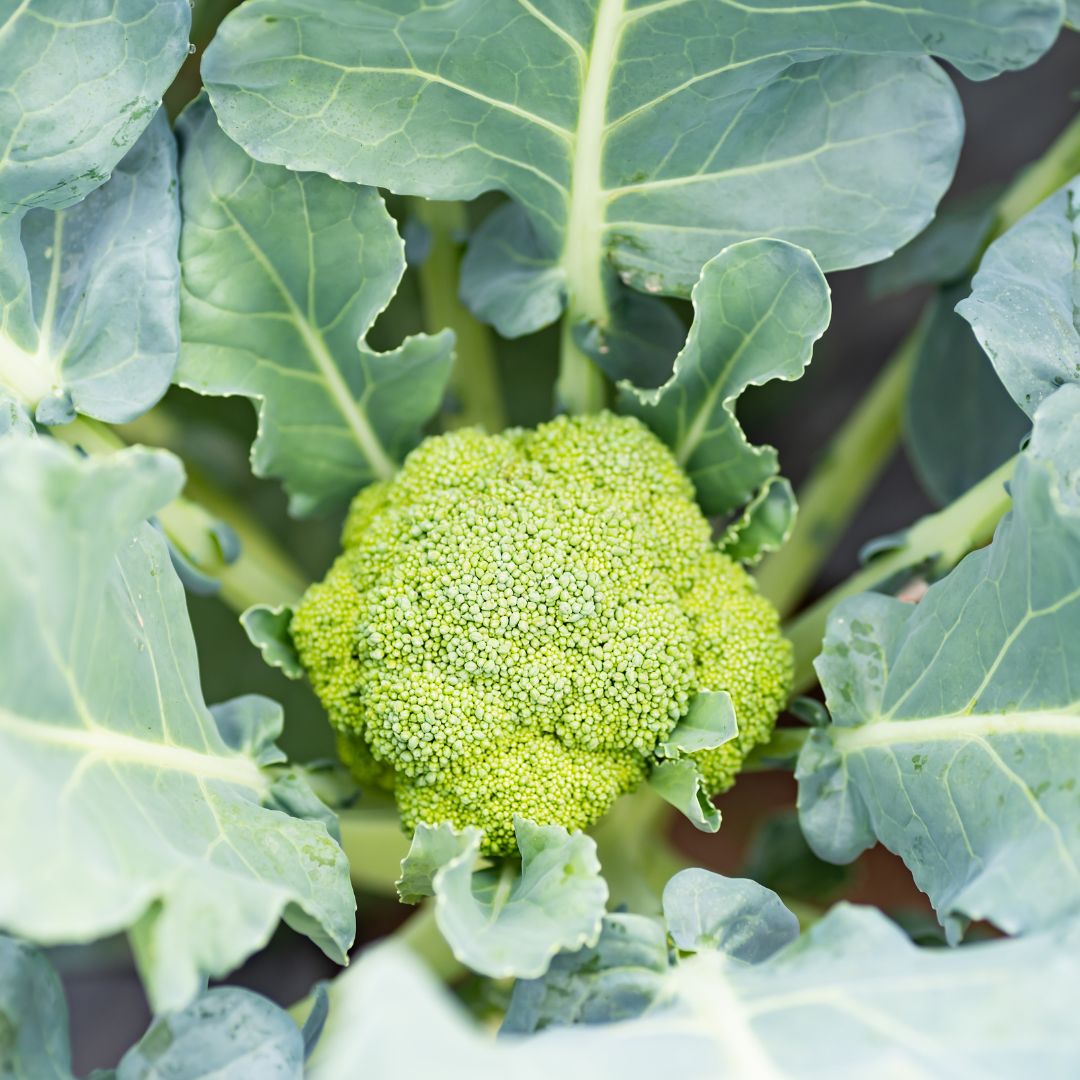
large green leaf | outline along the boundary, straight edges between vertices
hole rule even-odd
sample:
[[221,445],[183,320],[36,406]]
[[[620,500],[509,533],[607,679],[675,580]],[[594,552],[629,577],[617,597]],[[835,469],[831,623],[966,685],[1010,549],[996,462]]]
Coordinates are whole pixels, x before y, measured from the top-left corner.
[[[102,459],[83,459],[51,440],[14,438],[0,441],[0,504],[11,510],[0,533],[0,646],[7,676],[0,683],[0,814],[9,825],[0,832],[0,927],[42,943],[83,942],[128,929],[152,1001],[160,1010],[186,1005],[206,975],[224,975],[266,942],[281,917],[341,962],[354,933],[353,902],[346,860],[293,774],[264,769],[282,760],[272,743],[281,730],[281,709],[265,699],[243,699],[224,712],[221,731],[203,702],[185,599],[161,535],[143,520],[176,495],[183,480],[177,461],[165,453],[135,449]],[[283,812],[282,807],[307,808],[311,819]]]
[[419,438],[422,426],[438,407],[452,363],[452,334],[412,337],[392,353],[376,354],[364,341],[374,320],[391,299],[404,271],[404,247],[377,191],[255,161],[221,132],[203,97],[186,110],[177,125],[183,143],[182,178],[183,347],[176,382],[204,394],[246,395],[258,406],[260,430],[251,454],[255,473],[282,477],[295,513],[308,513],[347,498],[372,480],[392,477],[397,463]]
[[723,251],[705,265],[692,296],[696,317],[669,381],[654,391],[622,385],[619,408],[642,418],[670,447],[695,484],[699,503],[707,515],[725,513],[743,505],[778,471],[777,453],[773,448],[751,446],[735,418],[735,401],[749,385],[759,385],[776,378],[797,380],[811,359],[813,345],[827,328],[831,311],[829,287],[810,253],[782,241],[763,239],[742,242]]
[[482,1076],[543,1080],[561,1076],[599,1080],[656,1080],[657,1076],[727,1078],[738,1080],[893,1077],[973,1078],[1070,1077],[1080,1051],[1080,1035],[1074,1013],[1080,978],[1076,961],[1077,931],[982,943],[955,950],[918,948],[887,918],[874,910],[840,905],[795,943],[759,965],[736,964],[717,954],[701,954],[674,969],[668,980],[673,1003],[636,1021],[549,1029],[530,1037],[490,1039],[406,950],[385,945],[368,953],[335,982],[327,1028],[309,1063],[310,1080],[333,1080],[354,1075],[361,1061],[366,1077],[399,1076],[404,1045],[411,1073],[457,1080]]
[[1012,487],[1014,510],[1002,523],[991,546],[969,556],[915,606],[881,595],[865,594],[839,604],[830,618],[824,650],[817,664],[833,723],[812,731],[798,763],[800,822],[815,852],[832,861],[847,862],[878,841],[902,857],[954,939],[967,919],[989,919],[1007,932],[1030,931],[1080,910],[1080,569],[1080,387],[1067,386],[1039,408],[1032,443],[1019,462]]
[[520,869],[505,859],[500,866],[475,872],[480,850],[481,832],[473,827],[457,833],[450,825],[418,826],[403,866],[398,888],[403,900],[414,902],[426,895],[434,895],[437,925],[457,958],[475,971],[497,978],[510,976],[532,978],[543,975],[554,956],[562,950],[594,944],[599,937],[608,891],[600,872],[594,840],[579,832],[570,833],[558,826],[540,826],[516,816],[514,826],[521,858]]
[[180,231],[175,142],[165,114],[161,110],[106,183],[75,205],[61,210],[36,209],[0,221],[0,386],[44,423],[66,423],[77,411],[111,422],[129,422],[154,405],[170,384],[179,351],[179,264],[177,250]]
[[1032,424],[1010,396],[966,322],[954,310],[957,301],[969,291],[967,283],[941,290],[932,300],[922,330],[905,404],[904,431],[907,453],[923,487],[935,502],[944,506],[961,495],[1015,454]]
[[973,279],[971,296],[957,306],[957,311],[968,320],[1012,398],[1030,417],[1045,398],[1066,382],[1080,382],[1080,277],[1077,254],[1080,237],[1080,178],[1075,179],[1038,206],[991,245]]
[[44,956],[28,944],[0,934],[0,1075],[6,1080],[73,1080],[67,1009],[60,980]]
[[1061,21],[1061,0],[896,0],[891,4],[812,1],[797,5],[693,0],[251,0],[227,18],[204,60],[203,74],[225,130],[259,159],[439,199],[469,199],[489,190],[505,191],[515,201],[479,234],[465,269],[466,301],[504,333],[520,334],[549,323],[568,302],[589,351],[603,358],[607,337],[626,340],[615,320],[641,325],[637,306],[622,296],[618,278],[648,293],[688,294],[705,262],[725,246],[755,236],[775,236],[809,247],[828,270],[882,259],[922,229],[952,177],[963,124],[955,92],[928,52],[979,78],[1030,63],[1051,45]]
[[6,0],[0,6],[0,217],[34,206],[60,208],[74,203],[102,184],[153,117],[163,95],[188,53],[191,4],[186,0]]

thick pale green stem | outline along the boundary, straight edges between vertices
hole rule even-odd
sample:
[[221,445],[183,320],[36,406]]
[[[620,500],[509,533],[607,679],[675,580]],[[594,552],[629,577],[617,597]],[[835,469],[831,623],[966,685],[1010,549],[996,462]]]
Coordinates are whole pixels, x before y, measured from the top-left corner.
[[601,410],[606,402],[606,381],[591,359],[582,352],[574,338],[574,325],[589,322],[605,328],[610,320],[605,282],[604,222],[606,206],[602,178],[602,168],[608,97],[624,23],[625,0],[599,0],[589,54],[580,58],[583,82],[579,118],[572,149],[573,163],[568,204],[566,239],[561,261],[565,270],[568,307],[564,316],[561,339],[560,373],[556,387],[557,406],[575,414]]
[[453,982],[467,974],[469,969],[455,957],[437,925],[434,900],[428,900],[420,908],[394,935],[394,939],[407,946],[418,958],[422,960],[433,974],[444,982]]
[[[921,330],[917,326],[886,365],[867,396],[837,434],[815,472],[800,493],[800,514],[791,541],[764,562],[757,575],[763,591],[785,613],[794,609],[861,505],[900,440],[908,377],[918,349]],[[1080,116],[1063,131],[1044,155],[1016,178],[999,200],[994,226],[986,242],[987,246],[1039,203],[1080,172]]]
[[903,404],[923,332],[919,326],[903,342],[866,395],[830,444],[808,483],[800,493],[800,505],[795,527],[786,546],[763,563],[756,576],[761,591],[785,616],[796,606],[893,454],[901,433]]
[[403,831],[397,808],[388,807],[384,810],[347,809],[339,812],[342,847],[348,859],[353,884],[358,889],[375,895],[396,896],[395,882],[400,877],[401,861],[409,851],[409,839]]
[[448,418],[448,427],[480,425],[493,434],[506,427],[507,421],[501,391],[492,331],[472,315],[459,299],[458,290],[466,218],[463,205],[455,202],[438,202],[417,198],[410,201],[416,216],[430,231],[430,250],[418,270],[425,329],[432,334],[446,328],[453,330],[456,340],[456,356],[451,385],[461,409]]
[[1017,460],[1015,456],[944,509],[921,519],[906,532],[901,546],[873,560],[858,572],[807,609],[784,629],[795,650],[795,693],[801,692],[814,684],[813,661],[820,651],[828,615],[839,602],[851,596],[878,588],[906,571],[927,564],[934,575],[946,572],[970,551],[989,541],[998,522],[1011,506],[1011,500],[1004,486],[1013,473]]
[[[306,586],[306,578],[260,524],[237,508],[234,501],[204,480],[192,476],[183,495],[160,510],[157,517],[166,536],[200,571],[219,580],[221,598],[238,613],[257,603],[280,604],[296,602]],[[128,445],[113,429],[102,423],[81,416],[70,423],[49,429],[54,437],[91,455],[102,455],[122,450]],[[239,539],[241,547],[239,558],[228,564],[215,537],[215,527],[219,521],[230,527]]]

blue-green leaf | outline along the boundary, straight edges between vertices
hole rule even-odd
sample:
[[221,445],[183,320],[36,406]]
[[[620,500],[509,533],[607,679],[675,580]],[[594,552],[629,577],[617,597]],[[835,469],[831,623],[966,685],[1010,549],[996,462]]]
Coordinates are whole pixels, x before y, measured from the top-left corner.
[[810,361],[813,347],[828,325],[831,309],[828,285],[810,253],[785,242],[765,239],[742,242],[723,251],[705,266],[692,294],[696,318],[669,381],[657,390],[642,390],[623,383],[619,408],[642,418],[670,447],[695,484],[702,508],[708,515],[728,512],[746,503],[778,470],[776,450],[750,445],[735,417],[735,401],[749,385],[760,385],[773,379],[796,380]]
[[281,709],[262,698],[246,698],[221,711],[221,730],[202,700],[195,647],[182,591],[161,535],[144,520],[179,492],[183,472],[170,454],[137,449],[88,460],[48,439],[0,440],[0,505],[19,508],[0,532],[0,647],[9,676],[0,683],[0,781],[6,814],[20,826],[0,831],[0,860],[5,868],[0,897],[0,925],[41,943],[85,942],[127,929],[152,1002],[159,1010],[185,1006],[208,975],[223,976],[265,943],[281,917],[342,963],[355,930],[347,861],[291,772],[278,781],[261,767],[282,759],[272,744],[281,731]]
[[134,420],[158,401],[170,383],[179,353],[179,265],[177,251],[180,230],[175,143],[164,111],[160,111],[108,181],[77,204],[61,210],[37,209],[0,221],[0,387],[21,402],[42,424],[64,423],[80,412],[112,423]]
[[247,396],[256,404],[260,429],[251,453],[255,473],[283,478],[294,514],[311,513],[348,498],[368,482],[393,476],[398,462],[420,438],[422,426],[438,408],[452,363],[452,333],[412,337],[394,352],[377,354],[364,341],[377,315],[388,305],[404,271],[404,247],[377,191],[255,161],[221,132],[204,97],[187,109],[177,125],[183,142],[182,175],[183,348],[176,382],[204,394]]
[[[774,236],[808,247],[827,270],[858,265],[886,256],[925,227],[953,174],[963,123],[956,94],[931,52],[978,78],[1031,63],[1052,44],[1061,24],[1061,0],[1003,0],[988,11],[982,0],[895,0],[890,4],[739,5],[705,0],[454,0],[250,0],[226,19],[204,59],[203,75],[225,131],[258,159],[435,199],[470,199],[492,189],[506,192],[521,210],[501,212],[478,234],[466,268],[466,301],[508,333],[524,333],[547,325],[567,302],[576,328],[592,334],[595,357],[619,335],[619,298],[626,285],[651,293],[687,295],[707,260],[726,246],[756,236]],[[507,263],[507,245],[521,253]]]
[[1080,1052],[1080,1035],[1073,1015],[1080,982],[1076,961],[1077,929],[1016,940],[978,943],[957,950],[915,947],[900,928],[874,909],[838,905],[797,942],[757,965],[737,964],[717,953],[697,954],[668,975],[668,1005],[634,1021],[567,1028],[552,1026],[532,1036],[491,1039],[405,948],[384,946],[368,952],[331,986],[332,1005],[326,1031],[309,1064],[309,1080],[341,1080],[362,1062],[368,1076],[394,1076],[400,1069],[402,1045],[409,1048],[409,1067],[416,1076],[511,1076],[518,1080],[545,1080],[561,1076],[599,1080],[655,1080],[656,1076],[762,1078],[861,1080],[866,1077],[1014,1078],[1023,1076],[1070,1077]]
[[657,920],[634,914],[618,913],[605,916],[597,944],[556,956],[546,974],[540,979],[516,981],[500,1034],[507,1035],[529,1034],[553,1025],[609,1023],[639,1017],[663,999],[669,963],[668,945],[664,928]]
[[663,892],[663,909],[669,933],[676,947],[685,952],[718,950],[736,960],[748,963],[760,963],[799,937],[799,922],[775,893],[752,880],[725,877],[703,869],[692,868],[679,872],[668,883]]
[[1080,178],[1075,179],[1038,206],[990,246],[973,280],[971,296],[957,306],[957,310],[970,324],[1012,398],[1031,417],[1041,402],[1063,384],[1080,382],[1080,276],[1077,272],[1077,246],[1080,242]]
[[801,823],[814,851],[831,861],[847,862],[878,841],[901,856],[954,939],[968,919],[989,919],[1008,933],[1031,931],[1080,910],[1080,636],[1076,633],[1080,612],[1080,387],[1068,386],[1045,401],[1036,414],[1033,441],[1018,463],[1012,487],[1013,509],[999,527],[992,545],[969,556],[914,607],[883,595],[865,594],[839,604],[830,618],[824,649],[817,663],[833,723],[811,731],[797,766]]
[[957,301],[970,290],[966,284],[943,290],[931,303],[922,331],[905,405],[904,428],[906,450],[921,484],[933,500],[942,506],[956,499],[1015,454],[1032,423],[1011,398],[967,324],[954,310]]
[[153,118],[163,94],[187,56],[191,14],[189,0],[41,0],[8,0],[0,10],[0,217],[36,206],[56,209],[73,204],[101,185]]
[[223,987],[206,992],[185,1009],[158,1017],[140,1041],[124,1055],[115,1073],[115,1080],[211,1080],[272,1080],[302,1080],[305,1049],[301,1030],[284,1010],[259,994],[236,987]]
[[475,864],[482,835],[480,830],[472,827],[459,831],[447,822],[434,826],[421,823],[416,828],[407,854],[401,863],[401,875],[395,883],[399,898],[403,903],[414,904],[435,894],[435,875],[444,865],[466,854],[470,866]]
[[43,955],[28,944],[0,933],[0,1075],[7,1080],[73,1080],[67,1008],[61,983],[52,967]]

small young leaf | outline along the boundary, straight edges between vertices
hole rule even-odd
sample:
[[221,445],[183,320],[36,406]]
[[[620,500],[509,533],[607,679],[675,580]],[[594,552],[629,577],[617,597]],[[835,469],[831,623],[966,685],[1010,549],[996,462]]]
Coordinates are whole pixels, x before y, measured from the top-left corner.
[[664,928],[657,920],[634,914],[617,913],[605,915],[599,940],[592,946],[557,955],[545,975],[539,979],[517,981],[500,1031],[502,1035],[530,1034],[552,1025],[608,1023],[640,1017],[663,997],[669,964],[669,952]]
[[[608,892],[597,861],[595,841],[579,832],[571,834],[559,826],[538,826],[517,816],[515,827],[521,859],[520,876],[515,876],[511,864],[474,874],[480,839],[477,830],[466,830],[443,848],[443,852],[460,844],[459,852],[435,871],[430,883],[436,899],[436,921],[456,957],[477,972],[496,978],[511,976],[534,979],[543,975],[555,954],[593,944],[599,936]],[[410,896],[422,895],[430,862],[421,868],[407,867],[409,857],[403,863],[403,887]],[[428,835],[445,843],[446,837],[431,829]]]
[[760,963],[799,937],[799,922],[775,893],[752,880],[725,877],[703,869],[682,870],[668,882],[663,894],[663,909],[669,933],[677,948],[685,952],[719,950],[734,959],[748,963]]
[[280,1080],[302,1080],[306,1045],[300,1029],[285,1010],[260,995],[238,987],[222,987],[203,994],[183,1010],[159,1016],[138,1043],[124,1055],[116,1070],[115,1080],[203,1080],[212,1076],[224,1080],[242,1080],[247,1077]]
[[698,766],[694,760],[689,758],[663,760],[652,768],[648,782],[660,796],[686,816],[695,827],[702,831],[712,833],[719,829],[721,822],[720,813],[713,804]]
[[294,514],[309,514],[344,500],[371,481],[391,477],[441,400],[452,363],[453,334],[411,337],[392,353],[374,354],[364,341],[375,319],[392,298],[405,268],[403,243],[377,191],[255,161],[222,133],[204,96],[181,115],[183,226],[181,249],[183,268],[182,318],[184,343],[176,382],[204,394],[248,396],[257,407],[260,429],[251,453],[255,474],[283,478]]
[[439,869],[456,859],[463,858],[470,869],[477,861],[482,835],[479,829],[471,828],[459,831],[447,822],[434,826],[421,823],[416,827],[408,853],[401,863],[401,875],[395,883],[399,898],[403,903],[415,904],[435,893],[434,879]]
[[66,423],[78,412],[110,422],[127,422],[140,416],[161,398],[171,380],[179,352],[179,266],[177,248],[180,231],[175,142],[163,109],[120,163],[109,180],[76,205],[60,210],[34,209],[24,215],[0,220],[0,385],[45,424]]
[[1076,272],[1076,251],[1080,236],[1080,178],[1075,179],[1039,205],[990,246],[972,283],[971,296],[955,308],[967,320],[1012,398],[1031,417],[1041,402],[1063,384],[1080,382],[1080,327],[1075,316],[1080,303],[1080,276]]
[[808,251],[777,240],[752,240],[729,247],[706,264],[692,293],[695,321],[669,381],[657,390],[642,390],[624,383],[621,387],[620,408],[641,418],[669,445],[694,482],[703,511],[710,515],[728,512],[745,504],[777,472],[777,454],[771,447],[751,447],[734,415],[734,403],[747,387],[775,379],[796,380],[810,361],[813,345],[827,327],[830,315],[829,288],[821,271]]
[[745,508],[740,517],[729,525],[720,541],[720,549],[735,561],[752,566],[767,554],[779,550],[787,541],[794,526],[797,513],[797,502],[789,480],[782,477],[773,477],[766,482]]
[[673,758],[703,750],[715,749],[737,736],[738,730],[735,712],[729,694],[724,691],[700,691],[694,698],[687,713],[659,748],[661,756]]
[[287,605],[272,606],[266,605],[256,605],[246,610],[240,617],[241,624],[248,638],[259,650],[266,665],[280,669],[290,680],[303,678],[304,670],[289,631],[294,609]]
[[0,217],[37,206],[56,209],[72,205],[100,186],[154,117],[163,95],[187,56],[192,9],[188,0],[125,0],[121,3],[71,6],[51,0],[25,0],[17,4],[6,3],[0,15],[0,148]]
[[179,492],[183,473],[170,454],[134,449],[101,458],[84,459],[50,439],[0,440],[0,503],[20,508],[0,533],[0,647],[13,675],[0,683],[0,786],[20,827],[0,831],[0,858],[6,870],[0,896],[0,924],[44,944],[87,941],[127,929],[151,999],[157,1009],[181,1008],[193,998],[206,975],[223,976],[264,944],[280,917],[309,937],[340,963],[354,933],[354,901],[344,854],[328,833],[322,813],[292,816],[303,802],[289,773],[278,783],[259,766],[281,758],[272,745],[281,728],[281,709],[262,698],[244,698],[222,710],[224,736],[203,701],[185,598],[160,534],[143,520]]
[[796,770],[801,825],[815,853],[829,861],[848,862],[878,841],[902,857],[954,941],[968,919],[989,919],[1008,933],[1028,932],[1080,911],[1080,804],[1075,793],[1080,767],[1080,637],[1075,633],[1080,601],[1080,387],[1066,385],[1037,410],[1033,440],[1019,461],[1012,485],[1013,511],[1002,522],[991,546],[971,554],[916,605],[868,593],[841,603],[831,616],[818,669],[834,723],[811,731]]

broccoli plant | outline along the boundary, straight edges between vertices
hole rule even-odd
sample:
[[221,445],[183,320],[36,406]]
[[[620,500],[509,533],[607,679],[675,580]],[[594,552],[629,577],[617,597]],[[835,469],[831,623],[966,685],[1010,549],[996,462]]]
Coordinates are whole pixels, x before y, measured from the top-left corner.
[[[651,1077],[1075,1076],[1080,1057],[1071,1003],[1080,991],[1080,126],[1057,74],[1080,59],[1075,0],[894,0],[890,4],[697,0],[0,0],[0,1076],[319,1077],[433,1075]],[[993,134],[1016,174],[1005,183],[957,182],[966,101],[999,74],[1057,125],[1034,161],[1012,111]],[[855,320],[910,315],[907,336],[849,371]],[[106,975],[145,1001],[145,1035],[132,1032],[129,998],[77,990]],[[885,472],[895,459],[919,489]]]

